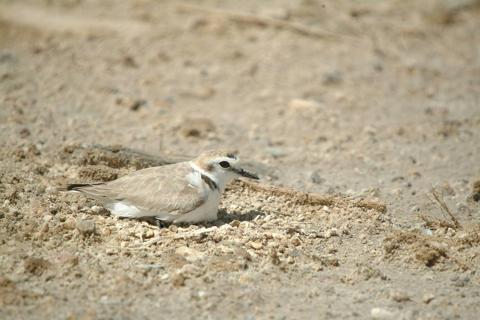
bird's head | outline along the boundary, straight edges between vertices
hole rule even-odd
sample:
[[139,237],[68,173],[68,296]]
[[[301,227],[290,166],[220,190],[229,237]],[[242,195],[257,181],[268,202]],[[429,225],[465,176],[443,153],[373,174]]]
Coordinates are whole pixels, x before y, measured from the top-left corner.
[[223,191],[226,184],[232,180],[239,177],[244,177],[258,180],[259,178],[256,174],[249,172],[241,167],[241,163],[236,153],[226,150],[217,150],[213,151],[208,151],[203,153],[191,162],[210,178],[216,182]]

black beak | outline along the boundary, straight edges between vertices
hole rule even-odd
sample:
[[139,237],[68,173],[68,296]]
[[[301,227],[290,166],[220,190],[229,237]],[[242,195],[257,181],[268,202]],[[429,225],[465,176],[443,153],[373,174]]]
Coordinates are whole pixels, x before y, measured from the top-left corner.
[[257,180],[259,180],[259,178],[256,174],[252,173],[240,168],[241,169],[232,168],[234,172],[235,172],[240,175],[240,176],[249,178]]

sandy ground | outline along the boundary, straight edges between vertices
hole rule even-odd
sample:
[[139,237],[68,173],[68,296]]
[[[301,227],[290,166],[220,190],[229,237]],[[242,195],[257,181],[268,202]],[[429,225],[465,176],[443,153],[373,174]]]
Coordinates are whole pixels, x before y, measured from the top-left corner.
[[[220,319],[476,319],[480,310],[480,32],[480,3],[476,1],[226,1],[0,0],[0,319],[120,319],[197,318]],[[251,168],[261,174],[263,187],[240,181],[230,185],[222,201],[219,221],[212,224],[159,228],[144,221],[116,219],[92,201],[77,195],[56,192],[56,187],[67,182],[109,181],[139,168],[168,163],[217,147],[234,147]]]

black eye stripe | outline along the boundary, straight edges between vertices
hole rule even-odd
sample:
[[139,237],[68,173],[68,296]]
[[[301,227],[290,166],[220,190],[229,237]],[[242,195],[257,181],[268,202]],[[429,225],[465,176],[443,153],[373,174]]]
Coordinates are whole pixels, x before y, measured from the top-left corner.
[[223,161],[219,162],[219,165],[223,168],[228,168],[230,167],[230,163],[227,161]]

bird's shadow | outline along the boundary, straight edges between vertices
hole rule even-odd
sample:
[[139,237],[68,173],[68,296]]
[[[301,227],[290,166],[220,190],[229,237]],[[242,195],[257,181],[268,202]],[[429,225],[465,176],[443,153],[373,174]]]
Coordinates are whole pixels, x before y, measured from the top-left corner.
[[149,217],[139,218],[138,220],[147,222],[148,223],[159,227],[160,228],[167,228],[173,225],[180,227],[187,227],[191,225],[194,225],[206,227],[211,227],[215,226],[219,227],[226,224],[229,224],[234,221],[238,221],[242,222],[245,221],[252,221],[260,217],[266,216],[264,212],[257,210],[251,210],[247,212],[243,213],[237,212],[228,212],[225,210],[218,210],[218,219],[214,221],[210,222],[188,223],[175,223],[158,220],[153,217]]

